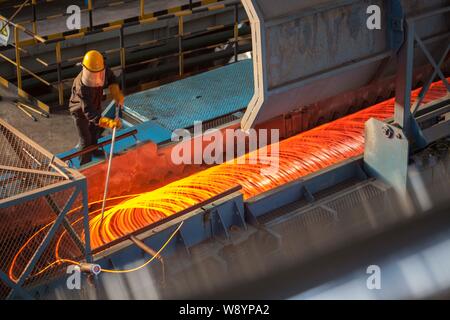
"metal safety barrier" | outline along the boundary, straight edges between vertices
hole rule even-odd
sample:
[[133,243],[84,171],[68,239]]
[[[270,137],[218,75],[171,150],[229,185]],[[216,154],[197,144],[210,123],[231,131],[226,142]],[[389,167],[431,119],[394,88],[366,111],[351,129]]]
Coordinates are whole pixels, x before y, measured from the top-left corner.
[[[9,25],[13,27],[14,38],[15,58],[14,60],[2,53],[0,53],[0,58],[11,64],[15,66],[16,70],[17,88],[18,96],[30,100],[34,103],[35,99],[31,99],[29,95],[24,91],[22,89],[22,72],[25,72],[39,81],[48,86],[52,85],[47,81],[32,71],[22,65],[21,60],[21,52],[25,52],[20,46],[20,31],[31,37],[35,43],[44,43],[47,41],[40,36],[28,30],[20,24],[17,24],[6,18],[0,15],[0,21],[2,21],[4,25]],[[44,103],[40,101],[37,101],[36,105],[45,111],[48,112],[50,108]],[[1,83],[6,85],[4,86],[9,87],[7,80],[1,78]]]
[[[55,243],[62,244],[62,253],[71,259],[90,261],[91,257],[88,217],[88,202],[87,185],[85,177],[75,170],[68,168],[66,164],[5,122],[0,119],[0,218],[2,222],[0,226],[0,299],[19,297],[30,298],[26,289],[63,273],[61,261],[55,262],[54,249]],[[47,270],[44,275],[40,270]]]
[[[222,43],[198,49],[188,50],[184,49],[184,41],[189,38],[229,28],[233,28],[233,39],[226,42],[234,47],[234,62],[238,61],[239,47],[239,25],[249,20],[239,18],[240,1],[218,4],[210,6],[204,6],[220,2],[225,0],[204,0],[197,2],[190,2],[186,5],[151,13],[144,13],[137,16],[104,24],[46,36],[41,36],[32,31],[28,30],[20,24],[16,24],[1,15],[0,19],[14,27],[14,43],[10,45],[15,48],[15,61],[1,52],[0,57],[16,67],[17,88],[22,91],[22,72],[26,73],[57,92],[59,106],[64,106],[64,81],[70,79],[63,79],[62,72],[63,67],[73,66],[81,61],[83,57],[79,57],[63,60],[61,47],[65,41],[90,36],[95,34],[119,31],[119,47],[101,53],[105,55],[119,52],[120,58],[120,65],[122,90],[127,90],[125,81],[127,65],[126,57],[129,50],[140,49],[161,44],[169,40],[178,39],[178,53],[162,56],[139,63],[150,63],[178,56],[178,73],[181,78],[185,75],[185,56],[202,50],[213,49],[226,43]],[[178,19],[178,31],[176,35],[160,38],[135,45],[125,46],[125,30],[130,27],[140,25],[146,25],[169,19]],[[185,17],[204,12],[208,12],[233,9],[233,22],[226,25],[216,25],[194,32],[185,32]],[[25,67],[21,63],[21,53],[25,53],[45,68],[56,67],[57,83],[52,83]],[[54,45],[55,57],[54,63],[35,56],[26,48],[37,44]],[[19,35],[20,30],[32,38],[21,42]],[[50,108],[41,102],[39,104],[45,106],[46,112]],[[129,66],[135,67],[136,63]]]
[[[149,3],[149,0],[121,0],[109,2],[96,6],[94,0],[89,0],[87,1],[78,1],[82,8],[80,13],[88,13],[88,28],[92,29],[94,27],[93,22],[93,17],[96,11],[97,10],[109,7],[115,7],[132,3],[139,2],[139,10],[138,15],[140,18],[149,17],[156,17],[187,10],[191,10],[195,8],[221,2],[225,1],[227,0],[204,0],[200,1],[186,0],[186,4],[152,12],[145,12],[145,6],[146,2]],[[65,12],[40,18],[37,17],[37,13],[39,8],[39,4],[47,4],[53,1],[44,0],[38,1],[40,0],[29,0],[19,5],[17,4],[8,6],[17,10],[27,7],[31,7],[32,18],[27,20],[23,20],[19,22],[21,25],[31,24],[33,32],[37,34],[37,23],[43,21],[47,21],[71,15]],[[8,8],[7,5],[3,5],[3,8]]]

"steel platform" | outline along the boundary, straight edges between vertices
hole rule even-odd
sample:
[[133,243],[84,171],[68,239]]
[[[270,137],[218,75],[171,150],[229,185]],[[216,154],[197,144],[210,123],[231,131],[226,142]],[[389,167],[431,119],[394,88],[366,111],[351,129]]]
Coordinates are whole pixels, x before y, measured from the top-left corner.
[[170,131],[193,126],[195,121],[208,121],[246,108],[254,93],[253,78],[253,65],[250,59],[233,64],[149,90],[128,96],[125,101],[127,111],[137,116],[144,121],[151,121]]

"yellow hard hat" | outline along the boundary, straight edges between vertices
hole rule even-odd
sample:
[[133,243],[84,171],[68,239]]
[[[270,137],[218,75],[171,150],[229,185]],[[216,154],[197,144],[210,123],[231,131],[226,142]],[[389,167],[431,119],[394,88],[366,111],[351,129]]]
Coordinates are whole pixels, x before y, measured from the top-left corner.
[[91,50],[85,54],[82,64],[86,69],[92,72],[98,72],[103,71],[105,67],[104,63],[104,59],[101,53],[95,50]]

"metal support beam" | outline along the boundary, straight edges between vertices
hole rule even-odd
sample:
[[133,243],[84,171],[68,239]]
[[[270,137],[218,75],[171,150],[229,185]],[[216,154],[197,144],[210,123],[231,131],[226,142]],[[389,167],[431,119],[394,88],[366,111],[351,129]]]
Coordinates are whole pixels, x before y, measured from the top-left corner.
[[37,5],[37,0],[32,0],[32,6],[31,4],[32,12],[32,30],[34,34],[37,34],[37,8],[36,3]]
[[93,0],[88,0],[88,7],[89,23],[89,29],[92,30],[93,28]]
[[[435,78],[438,74],[437,69],[434,69],[432,76],[429,78],[422,88],[419,94],[417,99],[412,107],[413,116],[414,114],[415,116],[420,107],[426,94]],[[447,46],[447,47],[437,65],[440,69],[441,64],[442,65],[446,58],[449,52],[450,48],[450,42]]]
[[[450,91],[450,86],[440,67],[446,59],[450,48],[449,37],[445,38],[447,43],[443,43],[445,48],[437,63],[434,58],[419,35],[417,28],[417,22],[426,19],[434,18],[436,16],[448,14],[450,10],[450,6],[438,9],[430,11],[415,17],[407,18],[405,22],[405,40],[398,54],[398,69],[396,87],[395,116],[394,114],[395,123],[401,128],[411,144],[412,147],[425,147],[429,142],[424,137],[423,131],[418,124],[415,118],[416,113],[419,109],[422,102],[431,84],[437,75],[443,83],[449,93]],[[429,64],[433,67],[433,73],[420,92],[418,98],[412,106],[411,95],[413,75],[415,48],[416,43],[427,59]]]
[[125,42],[124,35],[124,29],[122,26],[119,31],[120,52],[120,61],[122,74],[121,75],[121,83],[122,91],[125,92],[126,90],[126,80],[125,76],[126,68],[126,56],[125,45],[124,40]]
[[395,54],[400,48],[404,40],[404,14],[402,6],[400,0],[388,0],[388,37],[390,48]]
[[5,274],[1,271],[0,272],[0,281],[2,281],[9,287],[13,290],[15,290],[16,294],[17,295],[21,296],[23,299],[30,300],[33,298],[24,290],[13,281]]
[[140,11],[139,15],[141,19],[143,19],[145,15],[145,0],[140,0]]
[[239,6],[240,5],[236,4],[234,6],[234,59],[235,57],[234,62],[238,62],[238,57],[239,49],[238,51],[239,43]]
[[[221,212],[220,214],[220,209],[216,209],[211,213],[214,213],[214,215],[218,220],[224,232],[227,239],[230,239],[230,236],[226,225],[223,218],[222,217]],[[213,237],[215,237],[214,230],[214,226],[212,223],[211,225]]]
[[58,88],[58,93],[59,105],[62,106],[64,105],[64,89],[62,79],[62,70],[61,65],[62,59],[61,46],[61,42],[57,42],[55,46],[56,59],[57,67]]
[[245,217],[245,210],[241,210],[241,209],[236,201],[234,201],[234,210],[235,214],[240,222],[245,231],[246,230],[248,229],[245,220],[244,215]]
[[181,78],[184,74],[184,60],[183,45],[184,25],[184,21],[183,16],[179,16],[178,27],[178,37],[179,57],[179,76],[181,76]]
[[[419,20],[423,23],[423,19],[436,19],[436,17],[450,12],[450,5],[442,8],[428,11],[417,16],[407,17],[404,23],[405,41],[402,45],[397,55],[397,73],[394,123],[391,125],[372,118],[365,125],[365,151],[364,155],[365,167],[372,175],[386,182],[393,187],[398,194],[402,197],[406,196],[408,188],[408,168],[411,151],[424,148],[431,143],[445,137],[450,134],[450,121],[441,116],[447,113],[450,107],[448,96],[436,101],[430,102],[426,107],[420,108],[422,102],[436,76],[440,78],[449,93],[450,87],[440,67],[446,59],[450,48],[449,37],[445,37],[447,43],[441,41],[443,52],[437,63],[419,35],[422,30],[417,29]],[[411,103],[412,95],[416,42],[433,69],[432,77],[426,82],[414,104]]]
[[[78,248],[82,253],[82,254],[86,254],[85,250],[85,246],[71,225],[69,221],[65,218],[64,217],[63,224],[63,225],[70,237]],[[45,195],[45,199],[47,203],[54,213],[55,214],[57,215],[60,210],[58,206],[51,197],[50,195]]]
[[82,195],[83,211],[83,213],[82,211],[84,221],[83,222],[85,242],[85,258],[88,263],[90,263],[93,261],[92,256],[90,238],[89,216],[88,207],[89,209],[88,200],[88,195],[87,184],[86,179],[83,179],[81,187],[80,185]]
[[7,171],[19,172],[24,173],[29,173],[34,174],[45,175],[54,177],[58,177],[62,176],[58,173],[33,169],[23,168],[8,166],[0,165],[0,170]]
[[[415,40],[419,45],[426,57],[427,57],[428,61],[432,66],[435,72],[443,82],[445,85],[447,89],[447,91],[450,91],[450,86],[440,67],[434,60],[427,48],[425,46],[423,42],[416,33],[415,36]],[[448,49],[449,45],[447,45],[447,47],[445,51],[448,52]],[[445,54],[442,60],[445,60],[446,56]]]
[[19,33],[20,31],[17,25],[16,27],[15,25],[14,30],[15,52],[16,62],[16,64],[17,85],[18,89],[22,89],[21,65],[20,48],[20,37]]
[[410,24],[406,22],[407,26],[406,31],[406,40],[400,49],[397,57],[398,61],[397,64],[398,66],[396,84],[395,115],[395,121],[403,130],[408,139],[412,139],[413,137],[412,131],[411,96],[413,72],[414,52],[414,35],[415,29],[414,24]]

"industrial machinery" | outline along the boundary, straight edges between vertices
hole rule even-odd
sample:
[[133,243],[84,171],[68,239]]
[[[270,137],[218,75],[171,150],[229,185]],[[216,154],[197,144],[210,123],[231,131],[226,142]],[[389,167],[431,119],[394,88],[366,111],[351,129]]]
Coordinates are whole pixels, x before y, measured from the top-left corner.
[[[15,297],[96,299],[101,298],[157,298],[204,297],[229,288],[222,296],[231,297],[233,284],[239,285],[258,282],[259,277],[275,274],[284,266],[313,257],[344,242],[350,242],[417,216],[421,217],[450,197],[450,97],[449,93],[450,5],[448,1],[354,0],[331,1],[325,0],[296,1],[292,0],[242,0],[252,28],[252,58],[126,97],[123,122],[124,128],[117,132],[114,150],[110,150],[111,137],[104,137],[96,147],[114,155],[104,218],[101,207],[107,163],[99,159],[81,168],[76,158],[85,151],[71,150],[57,156],[76,172],[80,171],[86,179],[89,191],[83,207],[90,212],[82,219],[76,209],[67,212],[69,226],[79,231],[84,221],[84,255],[79,253],[80,248],[69,244],[72,233],[66,230],[56,235],[42,264],[28,267],[23,281],[24,261],[52,229],[52,223],[43,221],[13,246],[11,259],[2,268],[2,279],[13,291]],[[224,139],[212,157],[229,160],[216,165],[203,157],[211,141],[230,130],[234,133],[231,140]],[[372,4],[381,9],[381,30],[366,27],[367,9]],[[66,272],[71,265],[82,272],[82,290],[70,290]],[[180,150],[194,150],[183,162],[176,163],[172,155]],[[293,298],[312,286],[276,297]],[[243,151],[234,148],[239,138],[246,146]],[[104,115],[113,117],[114,105],[109,105]],[[176,131],[190,137],[178,142]],[[1,208],[0,215],[7,215],[10,208]],[[226,157],[225,151],[232,149],[233,157]],[[409,297],[407,289],[400,297]],[[252,133],[260,139],[252,141]],[[269,133],[263,140],[261,133]]]

